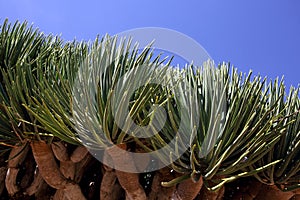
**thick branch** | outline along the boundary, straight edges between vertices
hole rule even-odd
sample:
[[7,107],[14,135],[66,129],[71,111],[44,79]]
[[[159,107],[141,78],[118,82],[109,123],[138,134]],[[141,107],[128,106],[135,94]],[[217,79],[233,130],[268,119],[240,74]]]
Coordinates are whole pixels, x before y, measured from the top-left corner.
[[67,150],[67,149],[66,145],[62,142],[55,142],[51,144],[51,147],[54,154],[56,158],[60,161],[66,161],[70,160]]
[[8,163],[8,167],[7,174],[5,180],[6,189],[7,189],[9,195],[13,196],[15,194],[19,191],[19,187],[17,185],[16,181],[19,170],[19,168],[25,159],[27,155],[29,148],[27,144],[25,143],[20,146],[18,146],[12,149],[10,153]]
[[291,191],[285,192],[282,191],[274,185],[265,185],[263,184],[261,188],[259,193],[258,194],[255,199],[258,200],[272,199],[273,200],[287,200],[291,199],[294,195],[295,194]]
[[194,182],[191,178],[182,182],[178,184],[177,189],[176,189],[174,194],[173,197],[174,200],[192,200],[197,196],[200,191],[202,187],[203,183],[202,177],[196,182]]
[[7,171],[7,167],[0,167],[0,196],[1,196],[3,191],[5,187],[5,179]]
[[30,196],[36,193],[40,190],[42,185],[44,182],[44,180],[38,170],[37,169],[36,175],[35,173],[34,179],[30,186],[26,189],[26,193]]
[[75,163],[77,163],[81,161],[87,156],[88,152],[87,148],[83,146],[78,146],[73,152],[70,157],[71,161]]
[[[122,171],[116,170],[116,174],[120,184],[125,191],[126,193],[126,197],[131,200],[146,200],[146,196],[145,192],[139,182],[139,177],[137,173],[130,173]],[[136,168],[135,167],[134,160],[129,152],[126,151],[126,144],[119,144],[118,146],[114,146],[106,150],[107,154],[110,156],[113,161],[115,167],[117,168],[121,168],[121,167],[125,169],[135,170]],[[122,149],[124,150],[120,150],[120,148]]]
[[169,181],[177,177],[170,171],[171,169],[167,167],[165,167],[156,172],[155,174],[152,182],[151,191],[149,195],[149,200],[167,200],[171,199],[174,192],[175,192],[176,186],[168,187],[164,187],[160,184],[165,181]]
[[57,164],[50,146],[43,141],[33,141],[32,143],[31,141],[31,146],[34,157],[37,164],[40,172],[42,176],[47,183],[47,184],[56,189],[65,189],[68,184],[75,184],[71,181],[66,179],[60,171]]
[[223,199],[224,194],[225,190],[225,188],[223,185],[221,188],[216,191],[211,191],[206,188],[207,187],[202,187],[201,191],[200,189],[200,195],[199,193],[200,198],[198,199],[214,200],[219,200]]
[[105,170],[105,171],[102,178],[100,188],[100,199],[103,200],[113,200],[113,187],[116,183],[117,177],[114,170]]

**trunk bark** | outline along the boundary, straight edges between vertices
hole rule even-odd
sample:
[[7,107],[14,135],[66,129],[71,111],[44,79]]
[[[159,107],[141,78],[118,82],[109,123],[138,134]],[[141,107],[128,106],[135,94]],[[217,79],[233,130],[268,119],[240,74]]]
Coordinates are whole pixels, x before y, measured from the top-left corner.
[[12,196],[17,193],[20,189],[16,182],[17,176],[19,172],[19,166],[21,166],[21,165],[26,158],[29,148],[28,144],[26,143],[24,143],[20,146],[18,146],[12,149],[9,156],[8,163],[8,168],[6,177],[5,181],[5,185],[9,195]]
[[[87,154],[80,162],[76,163],[75,168],[76,166],[76,171],[74,181],[77,183],[79,183],[81,180],[87,167],[90,165],[93,158],[91,155],[92,154]],[[100,168],[99,169],[100,171]]]
[[174,194],[173,197],[174,200],[191,200],[195,199],[198,194],[200,191],[202,187],[203,183],[202,177],[201,177],[198,182],[195,182],[191,179],[186,180],[178,184],[177,189],[176,189]]
[[215,191],[211,191],[206,188],[207,187],[202,187],[201,192],[200,190],[199,198],[196,199],[202,200],[200,199],[211,200],[219,200],[223,199],[225,190],[225,188],[223,185],[219,190]]
[[42,176],[47,183],[47,184],[56,189],[65,189],[67,184],[73,184],[73,182],[65,178],[59,169],[50,146],[43,141],[32,141],[31,144],[32,151],[37,164],[40,172]]
[[34,172],[36,167],[36,163],[35,162],[32,154],[31,151],[27,154],[26,160],[24,161],[22,165],[24,170],[26,171],[22,171],[21,175],[23,175],[22,179],[21,177],[20,187],[23,192],[27,187],[29,187],[34,178]]
[[33,153],[34,157],[39,168],[41,174],[45,181],[52,187],[59,190],[63,190],[68,200],[84,200],[86,199],[82,193],[80,188],[74,181],[67,179],[59,169],[50,146],[43,141],[33,141],[32,143],[31,141],[31,146]]
[[[124,189],[126,193],[126,199],[133,200],[146,200],[146,194],[139,182],[139,174],[135,173],[130,173],[122,171],[116,170],[115,171],[116,175],[121,186]],[[126,151],[127,145],[125,144],[120,144],[107,149],[106,148],[106,153],[110,156],[113,162],[115,167],[118,166],[117,168],[121,168],[134,170],[135,169],[135,165],[134,160],[129,152]],[[119,149],[121,148],[122,150]]]
[[[78,184],[81,178],[81,175],[79,180],[76,176],[77,172],[77,171],[81,171],[83,170],[77,168],[78,164],[85,158],[88,152],[85,147],[81,146],[77,147],[74,151],[70,157],[68,153],[67,145],[62,142],[52,143],[52,149],[56,158],[60,161],[60,166],[59,168],[62,174],[66,179],[71,180]],[[79,186],[77,187],[72,186],[74,185],[69,185],[64,189],[58,189],[55,194],[54,197],[55,200],[66,200],[70,198],[73,198],[73,194],[69,194],[72,189],[74,190],[78,190],[80,191],[76,191],[81,197],[82,198],[84,197]],[[75,177],[76,177],[78,182],[75,181]],[[71,158],[73,155],[73,161]]]
[[247,200],[253,200],[257,195],[259,193],[262,186],[262,183],[253,178],[246,178],[246,181],[242,182],[238,187],[236,191],[235,191],[233,195],[232,200],[238,200],[242,199]]
[[264,183],[261,187],[261,189],[257,196],[254,198],[257,200],[263,200],[267,199],[278,200],[287,200],[291,199],[294,195],[295,194],[291,191],[287,192],[284,192],[279,189],[274,185],[264,185]]
[[66,161],[70,160],[67,149],[67,144],[66,144],[62,142],[53,142],[51,145],[51,146],[53,153],[58,160],[61,161]]
[[41,188],[44,182],[44,180],[38,170],[37,168],[37,171],[34,177],[34,179],[30,186],[25,190],[27,195],[31,196],[37,193],[38,193],[38,192]]
[[77,163],[81,161],[87,156],[88,152],[87,148],[83,146],[78,146],[71,155],[70,158],[70,159],[73,163]]
[[155,174],[152,182],[151,189],[149,196],[149,200],[167,200],[172,199],[172,195],[173,195],[176,189],[176,186],[168,187],[164,187],[160,184],[163,182],[169,181],[175,178],[176,178],[176,174],[171,172],[171,169],[167,167],[166,167],[157,171]]
[[114,194],[114,185],[115,185],[117,181],[117,177],[114,170],[108,167],[105,167],[103,175],[101,182],[100,189],[100,199],[103,200],[115,200],[119,199],[115,197]]
[[5,187],[5,180],[7,171],[7,167],[0,167],[0,196],[2,196],[3,191]]
[[60,189],[58,191],[57,189],[53,197],[53,200],[68,200],[66,196],[65,195],[64,190]]
[[39,185],[38,188],[34,194],[35,198],[35,200],[41,200],[52,199],[52,195],[54,194],[54,189],[49,186],[44,180],[42,180]]
[[300,200],[300,194],[297,194],[295,195],[290,199],[293,200]]

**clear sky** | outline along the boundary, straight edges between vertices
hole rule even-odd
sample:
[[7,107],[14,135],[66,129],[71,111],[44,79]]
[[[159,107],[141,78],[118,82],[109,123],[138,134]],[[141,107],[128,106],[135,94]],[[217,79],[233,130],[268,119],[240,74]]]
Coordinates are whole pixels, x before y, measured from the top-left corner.
[[104,1],[88,0],[84,1],[54,0],[45,1],[39,0],[0,0],[0,24],[6,17],[13,23],[16,19],[25,20],[33,24],[45,33],[60,34],[64,40],[92,40],[98,35],[108,33],[112,35],[129,29],[145,27],[161,27],[176,30],[190,36],[202,45],[216,62],[229,61],[243,72],[247,72],[251,69],[256,73],[273,79],[277,76],[285,76],[286,85],[298,85],[300,78],[300,0],[189,0],[185,1],[173,0],[154,0],[150,1],[140,0],[108,0]]

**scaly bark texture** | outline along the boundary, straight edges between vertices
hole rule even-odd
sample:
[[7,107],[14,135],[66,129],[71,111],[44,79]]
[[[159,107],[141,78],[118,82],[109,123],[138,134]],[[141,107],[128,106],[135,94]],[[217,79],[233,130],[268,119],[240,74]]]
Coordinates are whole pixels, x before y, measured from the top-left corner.
[[[116,175],[121,186],[125,191],[126,193],[126,199],[131,200],[146,200],[146,194],[139,182],[139,174],[135,173],[130,173],[118,170],[115,170]],[[126,151],[128,145],[124,144],[119,144],[110,148],[106,149],[106,153],[109,155],[113,162],[115,167],[120,169],[121,168],[135,170],[135,165],[134,160],[129,152]]]

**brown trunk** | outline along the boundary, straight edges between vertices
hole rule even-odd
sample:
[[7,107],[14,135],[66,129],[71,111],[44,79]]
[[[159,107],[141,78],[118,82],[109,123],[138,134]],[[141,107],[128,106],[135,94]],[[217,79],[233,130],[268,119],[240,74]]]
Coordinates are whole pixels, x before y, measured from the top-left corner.
[[39,184],[37,191],[34,193],[35,199],[36,200],[42,200],[51,199],[52,197],[52,193],[53,195],[54,191],[44,180]]
[[5,185],[9,195],[12,196],[17,193],[20,189],[17,185],[16,181],[19,170],[19,168],[25,159],[27,155],[29,148],[27,144],[25,143],[20,146],[18,146],[12,149],[9,156],[8,163],[8,168],[6,177],[5,181]]
[[77,183],[79,183],[84,172],[85,168],[89,163],[90,162],[92,157],[88,152],[88,151],[85,147],[81,146],[77,147],[70,156],[68,154],[67,145],[62,142],[56,142],[51,144],[52,149],[55,156],[60,162],[60,170],[64,176],[65,177],[69,179],[73,180]]
[[61,189],[57,190],[53,198],[53,200],[84,200],[86,199],[83,195],[81,191],[81,189],[78,184],[74,184],[70,185],[69,183],[65,189]]
[[84,200],[86,199],[82,193],[80,187],[73,181],[66,178],[59,169],[50,146],[43,141],[34,141],[30,143],[32,144],[31,145],[34,157],[39,168],[41,174],[45,181],[52,187],[59,190],[59,189],[63,190],[68,200]]
[[56,190],[54,197],[53,195],[53,200],[68,200],[66,196],[65,195],[64,190],[60,189]]
[[76,171],[74,181],[77,183],[79,183],[82,178],[87,167],[91,162],[93,157],[91,154],[87,154],[80,162],[76,163]]
[[48,186],[39,172],[38,168],[36,168],[36,173],[35,171],[34,179],[30,186],[27,188],[26,189],[24,194],[27,195],[31,196],[34,195],[36,200],[41,200],[50,199],[51,194],[49,192],[49,186]]
[[[139,182],[139,174],[134,173],[130,173],[122,171],[116,170],[115,172],[117,176],[119,182],[123,189],[125,190],[126,194],[126,198],[130,199],[131,200],[146,200],[146,195],[142,187]],[[110,148],[106,149],[106,153],[110,156],[113,161],[115,167],[117,168],[121,168],[133,170],[137,168],[135,168],[134,160],[131,155],[130,152],[127,152],[126,149],[126,144],[119,144],[118,146],[114,146]],[[124,150],[125,150],[125,151],[120,151],[120,148]]]
[[300,200],[300,194],[297,194],[295,195],[290,199],[293,200]]
[[104,171],[103,176],[101,181],[100,190],[100,199],[103,200],[118,200],[112,196],[114,192],[113,190],[117,180],[117,177],[114,170],[113,169],[109,169],[109,167],[105,167],[106,170]]
[[58,189],[57,192],[61,192],[63,195],[63,199],[70,200],[84,200],[86,199],[84,195],[82,193],[80,186],[77,184],[69,184],[64,188],[66,189]]
[[71,155],[70,158],[70,159],[73,163],[77,163],[81,161],[87,156],[88,152],[87,148],[83,146],[78,146]]
[[32,141],[31,144],[32,151],[37,164],[40,172],[42,176],[47,183],[47,184],[56,189],[65,189],[68,184],[75,184],[71,181],[66,179],[61,172],[57,164],[50,146],[43,141]]
[[5,180],[7,171],[7,167],[0,167],[0,196],[2,196],[2,193],[5,187]]
[[71,161],[68,161],[64,162],[60,162],[60,169],[61,173],[65,176],[64,177],[70,180],[74,180],[75,176],[75,172],[76,168],[75,163],[74,163]]
[[223,199],[225,190],[225,188],[223,185],[219,190],[215,191],[211,191],[206,188],[207,187],[202,187],[199,195],[199,198],[196,199],[202,200],[200,199],[211,200],[219,200]]
[[[60,161],[60,171],[62,174],[66,179],[74,181],[76,183],[74,180],[78,169],[76,169],[76,167],[80,161],[86,157],[87,153],[87,152],[86,148],[82,148],[82,146],[77,147],[73,153],[74,154],[71,155],[75,157],[74,161],[76,161],[76,163],[71,160],[70,157],[67,152],[67,145],[62,142],[52,143],[52,149],[56,158]],[[66,200],[74,198],[78,198],[85,199],[83,195],[79,186],[75,186],[74,187],[75,183],[74,185],[67,185],[66,188],[62,189],[58,189],[55,194],[54,197],[55,200]],[[78,182],[81,180],[79,178]],[[78,196],[75,196],[75,192],[76,194]],[[76,190],[77,191],[72,191],[72,190]]]
[[293,193],[296,195],[300,195],[300,188],[293,190]]
[[34,179],[30,186],[24,191],[26,191],[26,195],[27,194],[30,196],[38,192],[41,188],[44,182],[44,181],[40,173],[38,172],[40,171],[37,171],[34,177]]
[[[64,176],[66,178],[69,180],[74,180],[75,172],[75,164],[71,161],[61,161],[60,164],[60,170],[61,172]],[[66,190],[67,192],[66,188],[70,187],[68,186],[67,185],[65,189],[58,189],[55,194],[53,200],[68,200]]]
[[130,200],[146,200],[146,195],[142,187],[139,182],[139,175],[135,173],[130,173],[117,170],[116,169],[116,174],[118,178],[118,180],[123,189],[125,190],[126,194],[126,195],[129,199]]
[[[63,176],[69,180],[73,180],[75,172],[75,168],[73,163],[70,160],[67,149],[67,144],[63,142],[59,141],[61,142],[55,142],[51,144],[51,147],[54,155],[60,162],[60,164],[59,169]],[[57,189],[53,198],[53,200],[68,200],[66,196],[65,191],[64,189]]]
[[[141,172],[145,171],[147,168],[150,162],[150,155],[145,152],[145,150],[139,146],[137,146],[135,150],[135,153],[139,153],[144,155],[141,157],[140,155],[139,157],[135,159],[136,158],[132,158],[135,160],[139,159],[137,164],[136,166],[138,171]],[[135,156],[135,154],[132,155]]]
[[22,178],[20,184],[21,189],[23,190],[30,186],[30,185],[34,178],[34,172],[36,167],[36,163],[35,162],[32,153],[30,153],[32,152],[28,153],[26,159],[23,163],[22,167],[25,168],[25,172],[22,172],[23,177]]
[[66,161],[70,160],[67,150],[67,146],[65,145],[68,145],[62,142],[53,142],[51,145],[52,150],[56,158],[60,161]]
[[178,185],[173,196],[174,199],[183,200],[192,200],[197,196],[200,191],[202,187],[203,183],[202,177],[201,177],[198,182],[194,182],[191,178],[180,183]]
[[167,182],[177,177],[176,176],[175,173],[172,173],[170,168],[166,167],[165,167],[156,172],[153,179],[151,189],[149,196],[149,200],[167,200],[171,199],[174,192],[175,192],[176,186],[177,185],[170,187],[164,187],[160,184],[163,182]]
[[18,192],[20,190],[16,183],[17,175],[18,175],[19,169],[15,168],[8,168],[7,173],[7,175],[5,181],[6,188],[9,195],[12,196]]
[[294,195],[295,194],[291,191],[287,192],[284,192],[279,189],[274,185],[262,185],[261,188],[260,192],[258,194],[255,199],[258,200],[272,199],[273,200],[287,200],[291,199]]
[[259,193],[262,186],[262,183],[253,178],[247,178],[245,182],[244,182],[236,188],[234,189],[236,190],[233,195],[232,200],[242,200],[240,199],[249,200],[253,200],[257,195]]
[[217,200],[222,200],[224,198],[225,190],[225,186],[222,186],[219,190],[219,194],[217,198]]

